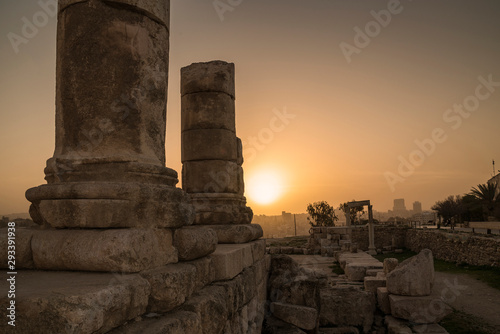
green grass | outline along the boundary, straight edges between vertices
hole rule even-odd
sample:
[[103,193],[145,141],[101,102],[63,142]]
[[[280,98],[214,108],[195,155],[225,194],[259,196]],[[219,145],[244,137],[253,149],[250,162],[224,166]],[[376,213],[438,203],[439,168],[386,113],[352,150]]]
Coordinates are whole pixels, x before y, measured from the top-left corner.
[[399,262],[401,262],[413,256],[417,255],[417,253],[405,249],[404,251],[403,249],[403,253],[398,253],[378,254],[374,256],[377,259],[382,262],[383,262],[385,258],[394,258],[398,259]]
[[[476,266],[465,264],[458,264],[444,261],[438,259],[434,259],[434,266],[436,271],[455,274],[466,274],[476,279],[485,283],[491,287],[500,290],[500,268],[485,266]],[[404,250],[404,252],[400,254],[391,253],[389,254],[381,254],[374,256],[374,257],[383,262],[384,258],[397,258],[400,262],[417,254],[408,250]]]
[[306,246],[308,241],[309,237],[303,236],[299,236],[295,237],[289,237],[277,239],[267,239],[270,241],[269,246],[273,246],[296,247],[300,248],[301,247]]
[[450,334],[493,334],[497,333],[495,329],[489,325],[485,324],[483,320],[479,318],[469,314],[456,310],[454,310],[452,314],[443,319],[440,323]]

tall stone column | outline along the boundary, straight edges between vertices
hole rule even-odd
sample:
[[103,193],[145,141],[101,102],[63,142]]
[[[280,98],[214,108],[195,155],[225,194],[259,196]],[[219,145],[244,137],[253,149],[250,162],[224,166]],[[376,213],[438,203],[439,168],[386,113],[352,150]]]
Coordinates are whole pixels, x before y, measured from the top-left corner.
[[230,233],[228,226],[224,229],[231,238],[225,238],[222,234],[220,225],[233,225],[249,224],[253,216],[251,209],[247,207],[244,193],[242,144],[240,139],[236,137],[235,116],[235,69],[234,64],[221,61],[214,61],[206,63],[198,63],[182,68],[181,73],[181,109],[183,180],[183,189],[191,195],[193,204],[196,210],[195,224],[206,225],[219,225],[211,227],[218,231],[219,242],[230,241],[234,239],[236,235],[243,233],[237,229],[248,231],[252,230],[256,236],[261,236],[261,230],[259,225],[233,227]]
[[[59,0],[57,33],[56,140],[54,155],[48,160],[45,175],[48,184],[29,189],[25,196],[32,202],[30,213],[34,221],[45,226],[61,229],[76,229],[75,233],[92,232],[84,229],[129,229],[119,231],[126,234],[130,245],[140,244],[136,236],[129,236],[133,228],[147,229],[150,234],[153,228],[175,228],[192,224],[194,217],[194,210],[186,193],[175,186],[178,182],[177,172],[165,166],[166,113],[169,51],[169,0]],[[61,245],[69,245],[65,236],[60,238]],[[143,236],[142,243],[155,243]],[[82,238],[72,234],[76,243]],[[166,239],[162,237],[157,242],[164,243]],[[168,244],[173,242],[170,234]],[[51,249],[56,252],[66,249]],[[56,264],[44,266],[52,268]]]

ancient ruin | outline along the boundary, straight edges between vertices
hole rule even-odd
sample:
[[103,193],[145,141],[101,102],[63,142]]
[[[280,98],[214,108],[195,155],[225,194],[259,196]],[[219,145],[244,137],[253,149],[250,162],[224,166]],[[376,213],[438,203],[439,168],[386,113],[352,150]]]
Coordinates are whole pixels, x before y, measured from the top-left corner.
[[[348,213],[346,227],[313,227],[306,247],[266,247],[261,226],[252,223],[253,211],[245,204],[242,141],[236,136],[235,83],[235,65],[222,61],[195,63],[181,69],[182,189],[178,188],[178,172],[165,166],[166,112],[169,63],[170,0],[59,0],[57,42],[56,146],[45,170],[46,184],[28,190],[25,197],[31,202],[30,213],[38,228],[17,228],[16,233],[16,276],[18,287],[15,303],[17,318],[16,333],[82,333],[149,334],[172,333],[206,334],[311,333],[326,334],[447,333],[438,323],[452,311],[434,289],[434,255],[481,265],[499,266],[500,248],[497,241],[478,237],[447,236],[421,231],[374,226],[370,201],[349,202],[348,207],[369,206],[368,226],[356,228],[350,225]],[[387,258],[381,263],[372,254],[399,251],[403,246],[421,253],[400,263],[394,258]],[[8,259],[8,240],[1,239],[0,255]],[[343,270],[343,274],[331,273],[334,262]],[[446,250],[430,251],[438,244],[445,245]],[[0,322],[0,330],[7,333],[7,322]],[[10,301],[3,294],[0,298],[2,306]],[[9,283],[3,280],[0,287],[5,292]],[[309,255],[297,260],[292,254]],[[3,261],[2,269],[14,270]]]
[[252,211],[246,204],[244,194],[242,142],[236,136],[235,113],[235,65],[220,61],[206,63],[197,63],[181,69],[181,111],[183,179],[183,188],[191,197],[191,202],[196,210],[195,225],[208,225],[217,231],[220,243],[238,243],[247,242],[262,237],[262,229],[257,225],[250,225],[253,215]]
[[[267,288],[266,281],[269,263],[260,226],[251,224],[252,212],[244,205],[241,143],[235,136],[234,65],[221,62],[194,65],[183,69],[183,152],[185,191],[176,187],[178,173],[165,166],[165,141],[169,38],[169,1],[116,0],[108,1],[60,0],[59,8],[57,59],[56,148],[45,170],[47,184],[27,190],[26,196],[32,203],[29,213],[41,229],[18,229],[18,269],[35,269],[44,271],[22,270],[17,277],[21,290],[17,297],[18,333],[152,333],[261,333]],[[211,186],[210,178],[220,170],[232,178],[226,187]]]

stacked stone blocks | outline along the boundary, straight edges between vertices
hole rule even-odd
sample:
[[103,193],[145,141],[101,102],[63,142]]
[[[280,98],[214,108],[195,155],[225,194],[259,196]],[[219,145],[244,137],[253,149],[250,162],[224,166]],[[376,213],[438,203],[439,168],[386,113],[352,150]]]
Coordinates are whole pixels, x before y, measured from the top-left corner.
[[[242,147],[235,134],[234,93],[234,64],[214,62],[200,66],[206,70],[199,72],[197,63],[183,70],[183,134],[184,190],[177,188],[177,173],[165,166],[165,139],[169,38],[169,1],[123,0],[59,0],[57,64],[56,149],[45,170],[47,184],[27,190],[26,196],[32,203],[29,214],[42,228],[17,230],[17,282],[22,287],[16,297],[18,317],[17,333],[106,333],[113,330],[118,333],[152,333],[177,332],[202,333],[261,333],[269,263],[260,226],[251,224],[252,213],[243,196]],[[221,171],[227,187],[204,188],[207,179]],[[4,239],[0,244],[1,253],[7,252],[7,245]],[[202,89],[211,85],[213,92]]]

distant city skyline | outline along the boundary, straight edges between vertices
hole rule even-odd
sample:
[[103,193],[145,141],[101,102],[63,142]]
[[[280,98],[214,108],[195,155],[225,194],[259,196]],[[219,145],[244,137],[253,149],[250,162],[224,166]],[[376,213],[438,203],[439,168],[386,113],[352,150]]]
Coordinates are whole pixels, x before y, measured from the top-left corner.
[[[181,174],[180,143],[180,68],[191,63],[219,59],[236,63],[236,124],[238,136],[243,140],[245,176],[248,202],[256,214],[278,214],[282,212],[305,212],[308,203],[325,200],[333,206],[352,200],[370,200],[376,211],[392,210],[394,199],[405,198],[407,207],[418,200],[426,211],[437,201],[452,195],[464,194],[492,177],[492,158],[499,162],[500,122],[500,20],[500,2],[493,0],[445,0],[437,2],[402,1],[396,6],[389,6],[387,1],[254,0],[241,2],[225,10],[215,8],[212,1],[172,0],[169,87],[167,111],[167,165]],[[44,182],[43,168],[54,151],[56,18],[50,1],[7,0],[0,2],[0,64],[2,75],[0,82],[0,139],[3,144],[0,151],[0,213],[27,212],[29,204],[24,198],[25,191]],[[249,190],[268,191],[261,184],[267,184],[275,197],[264,203]],[[272,174],[273,184],[265,180]]]

